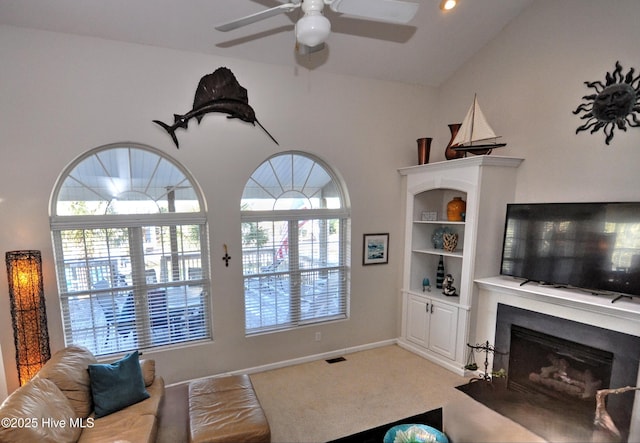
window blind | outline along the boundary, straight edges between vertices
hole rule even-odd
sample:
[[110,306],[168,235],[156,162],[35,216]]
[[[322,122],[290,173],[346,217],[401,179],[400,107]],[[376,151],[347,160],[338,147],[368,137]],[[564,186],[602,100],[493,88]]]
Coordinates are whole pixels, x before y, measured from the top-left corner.
[[245,241],[243,245],[243,261],[246,333],[251,334],[289,328],[301,325],[346,318],[348,314],[348,259],[344,252],[346,219],[316,219],[255,222],[244,222]]
[[210,332],[208,280],[205,276],[199,238],[202,225],[183,225],[173,226],[151,225],[140,227],[118,228],[70,229],[54,231],[55,252],[66,343],[82,344],[96,355],[122,352],[209,338]]

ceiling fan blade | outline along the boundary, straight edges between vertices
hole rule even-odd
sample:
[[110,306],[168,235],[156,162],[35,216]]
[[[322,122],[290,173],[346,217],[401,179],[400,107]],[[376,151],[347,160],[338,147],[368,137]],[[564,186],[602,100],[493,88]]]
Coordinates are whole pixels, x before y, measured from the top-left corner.
[[268,9],[222,24],[215,26],[215,29],[219,31],[225,32],[266,19],[279,14],[291,11],[300,6],[300,1],[293,3],[288,3]]
[[404,24],[412,20],[418,10],[419,4],[400,0],[334,0],[329,3],[331,9],[336,12],[380,21]]

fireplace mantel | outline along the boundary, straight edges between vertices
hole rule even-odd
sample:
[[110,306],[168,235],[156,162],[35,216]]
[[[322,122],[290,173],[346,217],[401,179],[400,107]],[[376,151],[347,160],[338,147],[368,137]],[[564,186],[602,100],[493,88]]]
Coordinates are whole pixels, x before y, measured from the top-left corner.
[[[509,277],[498,276],[474,280],[480,288],[491,291],[534,300],[540,302],[589,312],[618,319],[629,320],[640,323],[640,300],[625,298],[620,299],[613,303],[612,302],[616,297],[612,295],[594,295],[579,289],[565,289],[531,282],[521,285],[523,281]],[[633,335],[640,336],[640,326],[636,325],[635,332],[627,331]]]

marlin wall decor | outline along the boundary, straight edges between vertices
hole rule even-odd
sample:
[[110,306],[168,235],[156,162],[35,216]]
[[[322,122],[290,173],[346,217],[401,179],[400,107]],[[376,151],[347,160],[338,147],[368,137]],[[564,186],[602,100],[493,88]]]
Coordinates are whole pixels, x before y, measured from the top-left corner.
[[189,120],[195,118],[200,123],[206,113],[217,112],[229,114],[227,118],[236,118],[254,125],[257,123],[274,142],[278,144],[274,137],[264,128],[256,118],[254,110],[248,103],[247,89],[240,85],[231,70],[225,67],[221,67],[201,78],[196,91],[192,110],[183,115],[174,114],[174,125],[169,125],[158,120],[152,121],[161,126],[169,133],[179,150],[179,143],[175,132],[177,128],[187,129]]

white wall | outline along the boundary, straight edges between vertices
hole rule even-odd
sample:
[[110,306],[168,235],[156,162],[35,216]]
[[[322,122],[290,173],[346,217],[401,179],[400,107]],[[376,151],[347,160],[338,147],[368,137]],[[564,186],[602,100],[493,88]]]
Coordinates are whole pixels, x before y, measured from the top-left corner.
[[605,80],[605,74],[614,70],[616,60],[622,64],[624,75],[633,67],[637,76],[640,69],[640,29],[637,25],[640,14],[640,3],[636,0],[537,0],[511,23],[488,45],[441,87],[440,113],[451,123],[462,120],[475,92],[485,115],[498,134],[503,135],[508,146],[499,150],[500,155],[523,157],[525,161],[520,168],[516,197],[520,201],[579,201],[640,200],[638,165],[640,161],[640,128],[631,128],[624,132],[616,129],[613,141],[607,147],[602,130],[592,135],[587,132],[574,133],[583,122],[571,112],[583,102],[582,97],[595,92],[584,85],[585,81]]
[[[9,27],[0,27],[0,154],[0,227],[0,250],[41,249],[43,258],[45,288],[52,352],[64,347],[49,231],[48,200],[57,177],[68,163],[88,149],[109,143],[128,140],[148,144],[166,151],[189,169],[203,188],[209,208],[215,340],[209,344],[152,353],[167,383],[395,338],[398,334],[399,271],[401,264],[401,179],[396,168],[417,163],[416,139],[430,134],[435,113],[436,91],[428,88],[314,73],[294,66],[272,66],[210,56]],[[276,152],[291,149],[308,151],[326,160],[345,180],[352,201],[352,273],[351,317],[348,321],[245,339],[241,269],[240,197],[248,177],[264,159]],[[201,125],[192,122],[188,131],[178,131],[182,149],[176,150],[169,136],[151,120],[171,121],[174,114],[190,111],[199,78],[221,66],[229,67],[249,93],[249,99],[261,123],[281,142],[278,147],[258,128],[220,114],[206,116]],[[6,283],[0,285],[0,342],[9,391],[18,386]],[[362,234],[390,232],[390,265],[362,267]],[[225,242],[232,258],[228,269],[221,259]],[[314,342],[315,332],[322,331],[322,341]],[[7,281],[3,269],[0,281]]]

